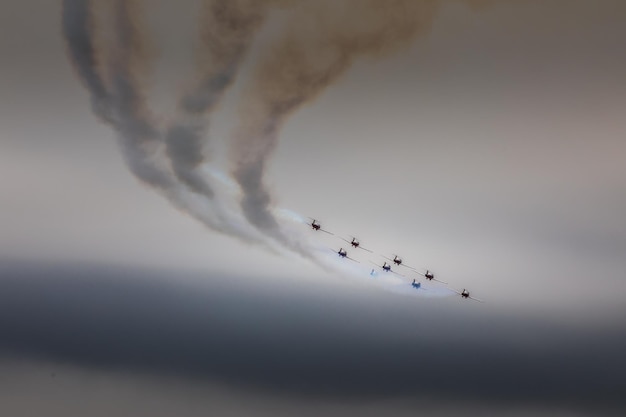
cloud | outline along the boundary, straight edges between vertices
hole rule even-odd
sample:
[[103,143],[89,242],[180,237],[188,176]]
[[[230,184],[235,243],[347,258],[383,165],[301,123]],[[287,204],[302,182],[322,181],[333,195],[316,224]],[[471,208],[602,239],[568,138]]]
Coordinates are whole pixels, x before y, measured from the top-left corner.
[[143,271],[104,267],[28,267],[16,264],[2,269],[0,280],[0,349],[7,354],[69,363],[89,369],[110,369],[153,374],[214,383],[247,391],[310,401],[419,400],[459,404],[522,405],[603,411],[626,409],[624,373],[625,369],[626,328],[618,322],[605,324],[601,330],[584,325],[570,327],[547,320],[533,320],[454,300],[447,303],[426,300],[374,298],[369,293],[341,294],[289,284],[278,292],[279,286],[255,284],[235,277],[216,277],[215,283],[201,283],[181,274],[160,275]]

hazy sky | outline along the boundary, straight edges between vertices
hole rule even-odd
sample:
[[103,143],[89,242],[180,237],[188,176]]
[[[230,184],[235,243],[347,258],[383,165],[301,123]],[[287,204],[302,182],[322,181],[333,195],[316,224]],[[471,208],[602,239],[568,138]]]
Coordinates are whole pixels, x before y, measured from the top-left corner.
[[[593,415],[623,411],[625,326],[626,254],[626,82],[626,7],[622,1],[490,1],[474,9],[459,1],[441,1],[431,26],[404,47],[378,58],[361,57],[311,102],[294,112],[284,124],[265,176],[276,205],[317,219],[340,236],[356,235],[376,253],[401,254],[410,265],[432,269],[454,288],[468,288],[486,304],[473,304],[449,297],[408,297],[381,290],[366,276],[363,281],[324,269],[296,255],[279,255],[208,229],[140,181],[127,168],[117,133],[93,114],[89,95],[69,61],[62,35],[60,2],[31,0],[0,3],[0,148],[0,272],[0,368],[0,409],[14,416],[39,414],[45,406],[58,415],[205,415],[209,406],[225,415],[380,414],[412,415],[423,405],[433,415],[543,415]],[[193,79],[193,52],[198,40],[198,0],[183,2],[155,1],[140,9],[153,43],[156,64],[146,92],[161,125],[174,120],[177,99]],[[303,7],[269,11],[229,90],[211,116],[206,150],[216,168],[230,173],[233,139],[254,114],[242,114],[257,68]],[[293,239],[337,247],[345,243],[292,223]],[[362,252],[354,255],[364,263],[382,259]]]

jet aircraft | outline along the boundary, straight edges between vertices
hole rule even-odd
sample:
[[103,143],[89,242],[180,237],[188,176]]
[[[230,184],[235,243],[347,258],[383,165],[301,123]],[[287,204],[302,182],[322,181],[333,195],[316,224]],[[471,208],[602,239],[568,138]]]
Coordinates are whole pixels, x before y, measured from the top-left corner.
[[358,263],[360,262],[356,260],[348,256],[347,257],[347,252],[345,249],[341,248],[336,252],[340,258],[346,258]]
[[390,272],[394,274],[399,276],[404,277],[404,275],[398,273],[392,270],[390,265],[386,262],[381,266],[373,262],[370,262],[373,264],[377,266],[383,270],[385,272]]
[[321,228],[321,224],[316,220],[311,218],[312,222],[311,223],[307,223],[313,230],[317,231],[321,231],[331,235],[333,235],[334,234],[330,232]]
[[348,243],[352,245],[355,248],[359,248],[368,252],[373,253],[372,251],[361,246],[360,242],[354,237],[353,236],[351,241],[349,241],[345,239],[341,239]]
[[407,268],[415,270],[414,268],[409,266],[405,264],[403,264],[403,260],[399,257],[396,255],[395,254],[393,259],[385,257],[385,259],[389,260],[396,264],[397,266],[401,266],[401,265]]
[[414,279],[411,285],[412,285],[412,287],[416,289],[420,289],[424,290],[426,289],[421,287],[421,283],[415,281],[417,280]]
[[454,290],[457,294],[461,295],[462,298],[470,299],[483,303],[484,301],[470,296],[470,292],[468,290],[464,289],[463,289],[462,293],[455,290]]
[[434,278],[434,274],[428,270],[426,270],[426,273],[421,273],[423,272],[416,271],[418,274],[423,276],[428,280],[432,280],[445,284],[447,284],[448,283]]

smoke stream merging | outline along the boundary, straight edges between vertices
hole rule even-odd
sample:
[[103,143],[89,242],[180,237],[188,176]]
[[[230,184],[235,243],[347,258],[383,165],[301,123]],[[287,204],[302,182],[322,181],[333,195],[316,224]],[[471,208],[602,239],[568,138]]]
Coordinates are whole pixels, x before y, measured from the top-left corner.
[[271,212],[272,198],[263,181],[269,158],[276,147],[280,129],[290,114],[315,98],[348,70],[355,59],[360,56],[382,56],[409,44],[415,37],[428,32],[439,8],[439,1],[389,0],[346,0],[339,2],[328,0],[313,2],[299,2],[282,37],[261,59],[248,86],[242,109],[241,124],[233,135],[232,154],[234,165],[233,175],[243,190],[241,208],[247,219],[266,234],[297,251],[307,251],[295,242],[290,241],[282,232],[280,226]]
[[[69,56],[81,81],[90,93],[94,113],[116,131],[129,169],[139,180],[160,192],[175,206],[214,230],[277,252],[276,243],[315,262],[326,269],[342,270],[319,248],[279,222],[272,211],[273,200],[263,181],[269,159],[277,145],[280,129],[292,113],[314,99],[346,72],[357,57],[379,57],[398,50],[420,35],[429,32],[442,0],[323,0],[315,1],[283,0],[204,0],[201,27],[201,42],[197,52],[197,72],[179,101],[176,117],[165,131],[158,126],[149,108],[144,89],[153,69],[149,39],[141,21],[140,0],[63,0],[62,29]],[[209,117],[235,79],[248,50],[271,8],[286,5],[293,6],[283,32],[261,57],[244,92],[241,121],[232,138],[233,176],[242,193],[238,211],[229,210],[228,203],[238,198],[234,192],[218,193],[219,185],[211,182],[205,171],[209,160],[205,154],[208,135]],[[484,0],[460,0],[475,8],[489,2]],[[104,13],[109,20],[106,25],[99,13]]]
[[[102,2],[83,0],[63,0],[63,32],[69,55],[81,80],[90,93],[95,114],[113,127],[118,134],[125,160],[131,171],[140,181],[158,190],[179,209],[200,221],[208,227],[222,233],[237,237],[246,242],[268,246],[265,240],[243,222],[218,211],[210,203],[191,194],[178,182],[160,156],[159,151],[163,146],[162,135],[150,115],[142,89],[141,81],[145,81],[151,65],[146,39],[138,19],[138,0]],[[109,14],[114,41],[99,44],[95,38],[93,9],[98,5],[98,11]],[[106,55],[106,71],[101,71],[96,62],[99,54]],[[107,80],[102,72],[106,72]]]
[[197,59],[198,74],[179,102],[179,112],[177,119],[168,130],[166,137],[166,152],[171,162],[173,170],[178,179],[195,192],[203,195],[210,199],[215,198],[214,191],[199,169],[208,160],[205,155],[208,129],[208,116],[234,81],[242,61],[254,37],[264,20],[268,6],[267,0],[204,0],[201,16],[200,37],[201,41],[197,51]]

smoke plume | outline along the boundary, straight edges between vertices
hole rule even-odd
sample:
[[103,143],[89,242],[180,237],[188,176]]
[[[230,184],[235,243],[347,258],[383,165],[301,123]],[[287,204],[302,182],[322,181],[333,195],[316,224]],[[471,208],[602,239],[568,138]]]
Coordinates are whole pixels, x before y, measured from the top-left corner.
[[[160,154],[163,144],[163,136],[149,110],[144,91],[152,64],[147,38],[139,18],[141,11],[137,0],[119,0],[107,2],[98,2],[86,0],[63,0],[63,30],[69,55],[81,80],[90,93],[95,114],[110,125],[117,132],[127,165],[133,174],[142,182],[158,190],[178,208],[194,217],[213,230],[238,237],[247,242],[263,244],[263,239],[234,217],[222,212],[209,202],[198,198],[187,191],[178,181]],[[107,19],[108,25],[101,25],[109,29],[107,42],[99,41],[95,23],[95,9],[99,20]],[[99,56],[106,57],[100,67],[97,62]]]
[[179,113],[177,119],[169,129],[166,138],[166,151],[178,179],[194,191],[211,199],[214,198],[214,193],[206,178],[199,172],[199,168],[206,162],[206,144],[208,116],[234,81],[239,67],[256,33],[263,22],[269,3],[264,0],[205,0],[203,4],[202,19],[200,30],[200,45],[197,49],[197,72],[192,83],[186,90],[179,102]]
[[[416,37],[428,33],[443,2],[461,1],[474,8],[484,7],[488,0],[203,0],[200,16],[199,42],[196,51],[195,71],[182,93],[172,122],[164,127],[159,124],[148,103],[146,90],[154,68],[152,39],[142,22],[146,6],[139,0],[63,0],[62,30],[70,58],[82,83],[89,91],[94,113],[117,132],[128,167],[139,180],[159,191],[177,207],[216,231],[272,249],[276,243],[301,255],[319,261],[313,247],[280,224],[272,212],[274,199],[264,183],[264,176],[271,156],[277,145],[281,128],[292,113],[313,100],[342,76],[358,57],[382,57],[409,45]],[[277,8],[288,6],[284,26],[272,44],[263,50],[244,89],[240,121],[231,138],[232,173],[241,190],[238,210],[230,210],[228,205],[239,197],[232,193],[222,197],[203,170],[210,161],[209,118],[237,77],[246,55],[270,13]]]
[[234,134],[232,146],[233,174],[243,191],[241,206],[243,213],[252,224],[267,234],[285,243],[287,240],[271,212],[272,198],[263,181],[269,158],[276,147],[280,130],[290,114],[315,98],[347,71],[356,58],[362,56],[380,57],[406,46],[419,35],[427,33],[433,22],[441,1],[429,0],[416,1],[412,0],[321,0],[299,2],[293,11],[283,35],[264,55],[256,67],[247,87],[242,106],[241,124]]
[[95,114],[105,122],[112,122],[110,116],[111,106],[109,93],[103,82],[101,75],[97,72],[96,51],[92,39],[93,16],[91,12],[89,0],[64,0],[62,12],[62,29],[63,35],[67,42],[68,53],[79,77],[85,87],[91,93],[92,109]]

